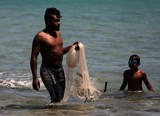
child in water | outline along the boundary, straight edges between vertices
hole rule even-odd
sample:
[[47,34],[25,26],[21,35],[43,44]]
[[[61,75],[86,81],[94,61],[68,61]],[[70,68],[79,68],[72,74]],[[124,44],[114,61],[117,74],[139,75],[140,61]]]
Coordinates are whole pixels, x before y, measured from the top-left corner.
[[138,69],[138,67],[140,64],[140,57],[137,55],[134,55],[130,56],[128,63],[128,65],[130,69],[129,69],[125,71],[124,70],[123,77],[123,82],[119,90],[124,90],[126,87],[128,83],[128,91],[134,91],[132,92],[139,91],[143,91],[142,85],[142,81],[144,81],[145,84],[148,89],[149,90],[155,92],[155,90],[150,83],[145,72],[142,70]]

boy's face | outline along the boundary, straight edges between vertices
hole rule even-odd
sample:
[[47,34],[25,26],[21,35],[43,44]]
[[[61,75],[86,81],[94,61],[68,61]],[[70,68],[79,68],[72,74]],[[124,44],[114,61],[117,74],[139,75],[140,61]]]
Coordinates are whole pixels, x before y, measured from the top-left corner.
[[138,64],[137,60],[131,59],[130,59],[128,63],[129,66],[132,70],[133,68],[133,70],[138,68]]

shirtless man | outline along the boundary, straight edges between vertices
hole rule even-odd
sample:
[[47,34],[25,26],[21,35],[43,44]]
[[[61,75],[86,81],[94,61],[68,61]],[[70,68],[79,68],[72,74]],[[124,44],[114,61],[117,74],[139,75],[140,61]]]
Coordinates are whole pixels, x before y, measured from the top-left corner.
[[[33,79],[33,89],[38,90],[39,90],[40,86],[40,82],[38,78],[37,71],[37,58],[39,54],[40,53],[42,57],[42,61],[40,70],[41,78],[45,86],[49,93],[51,98],[51,102],[60,102],[62,99],[64,95],[65,85],[65,76],[62,64],[63,56],[64,54],[68,52],[72,45],[71,45],[67,47],[63,48],[63,41],[60,32],[60,21],[61,15],[59,10],[55,8],[47,8],[45,13],[44,18],[46,26],[45,29],[36,34],[33,40],[32,46],[32,50],[30,63]],[[78,50],[78,42],[73,43],[77,45],[76,50]]]
[[146,86],[149,90],[154,92],[155,91],[149,81],[145,72],[139,69],[138,68],[139,64],[140,66],[140,57],[137,55],[134,55],[130,56],[128,64],[130,68],[129,70],[124,71],[123,78],[124,76],[123,81],[123,82],[120,88],[120,90],[124,90],[126,87],[128,83],[128,91],[143,91],[142,84],[142,82],[143,80]]

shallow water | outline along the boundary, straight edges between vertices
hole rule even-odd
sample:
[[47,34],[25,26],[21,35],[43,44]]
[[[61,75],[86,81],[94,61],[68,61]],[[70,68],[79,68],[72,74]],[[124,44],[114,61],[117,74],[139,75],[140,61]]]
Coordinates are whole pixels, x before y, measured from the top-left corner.
[[[56,115],[61,116],[66,115],[70,116],[71,115],[87,115],[85,116],[91,115],[95,116],[99,115],[104,116],[108,115],[109,116],[122,116],[126,115],[137,116],[158,116],[160,111],[160,96],[156,94],[146,93],[116,93],[107,93],[103,94],[99,100],[95,101],[90,101],[84,102],[74,98],[71,98],[69,102],[65,103],[49,104],[50,103],[47,104],[48,99],[45,94],[47,94],[45,91],[37,92],[33,94],[33,91],[27,90],[23,91],[19,89],[20,90],[15,89],[17,90],[12,89],[7,91],[6,90],[5,88],[1,88],[1,92],[5,90],[4,95],[1,96],[1,101],[2,99],[0,110],[1,114],[6,116],[9,115],[15,116],[20,115],[26,115],[33,116],[37,115],[41,116],[48,115]],[[12,96],[8,97],[9,94],[13,94],[13,90],[14,92],[14,96]]]

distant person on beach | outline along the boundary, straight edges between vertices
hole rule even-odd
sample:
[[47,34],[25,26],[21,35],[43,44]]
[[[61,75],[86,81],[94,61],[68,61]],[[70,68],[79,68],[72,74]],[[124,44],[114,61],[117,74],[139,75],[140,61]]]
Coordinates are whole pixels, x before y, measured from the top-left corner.
[[124,90],[128,84],[128,91],[135,91],[133,92],[139,91],[143,91],[142,85],[142,81],[143,81],[148,89],[149,90],[155,92],[155,88],[154,90],[148,79],[146,73],[142,70],[138,69],[138,67],[140,64],[140,57],[137,55],[133,55],[131,56],[130,57],[128,63],[130,69],[125,71],[124,70],[123,77],[123,82],[120,88],[120,90]]
[[[37,65],[38,63],[37,58],[40,52],[42,59],[42,61],[40,71],[41,78],[45,86],[49,93],[51,98],[51,102],[60,102],[62,99],[64,95],[65,85],[65,76],[62,64],[63,59],[63,55],[67,53],[71,47],[72,45],[68,46],[63,48],[63,41],[60,32],[60,24],[61,14],[59,10],[55,8],[47,8],[45,12],[44,18],[46,26],[45,29],[36,34],[33,40],[32,47],[32,49],[30,63],[33,79],[33,84],[32,82],[33,89],[38,90],[39,90],[40,86],[40,82],[38,78],[37,71]],[[75,42],[73,45],[76,45],[76,50],[80,49],[79,48],[78,45],[78,42]]]

